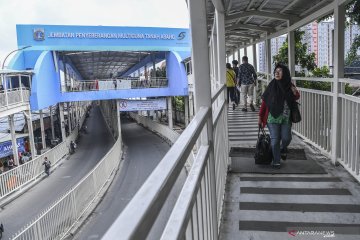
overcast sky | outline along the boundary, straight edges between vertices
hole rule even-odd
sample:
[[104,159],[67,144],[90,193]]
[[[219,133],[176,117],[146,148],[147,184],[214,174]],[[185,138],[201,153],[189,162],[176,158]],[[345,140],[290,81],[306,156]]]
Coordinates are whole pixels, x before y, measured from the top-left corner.
[[[88,25],[119,26],[138,26],[161,27],[171,27],[188,28],[189,24],[188,11],[185,0],[0,0],[0,30],[1,34],[0,41],[0,63],[4,60],[5,56],[13,50],[17,49],[16,28],[16,24],[43,24],[66,25]],[[12,58],[8,57],[7,63]]]

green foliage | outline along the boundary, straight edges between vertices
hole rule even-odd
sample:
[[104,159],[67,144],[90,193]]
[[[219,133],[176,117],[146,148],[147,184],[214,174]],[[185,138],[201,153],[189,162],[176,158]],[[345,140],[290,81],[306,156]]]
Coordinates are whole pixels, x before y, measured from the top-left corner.
[[360,58],[357,54],[357,50],[359,49],[360,45],[360,35],[357,35],[354,40],[354,41],[351,46],[349,51],[346,56],[345,61],[345,65],[347,66],[351,64],[354,61],[360,60]]
[[[156,70],[156,77],[166,77],[166,67],[161,67],[163,68],[157,67]],[[151,69],[150,74],[150,76],[153,76],[153,69]]]
[[[295,36],[295,65],[299,65],[303,68],[305,68],[310,71],[314,69],[316,67],[315,60],[315,53],[313,53],[307,54],[307,44],[302,44],[301,40],[305,32],[299,30],[295,30],[294,34]],[[288,39],[287,37],[285,42],[284,42],[277,55],[273,56],[273,61],[276,63],[283,63],[287,65],[288,63]]]
[[[304,88],[314,89],[318,90],[327,91],[331,91],[331,83],[329,82],[324,82],[304,81],[298,81],[297,84],[297,86]],[[329,70],[330,69],[326,66],[324,66],[320,68],[317,67],[315,68],[310,72],[312,73],[312,77],[320,77],[318,78],[324,77],[322,78],[330,77]],[[305,72],[300,75],[305,76]]]
[[176,96],[172,99],[174,99],[173,101],[173,105],[177,111],[185,111],[184,99],[185,98],[180,96]]

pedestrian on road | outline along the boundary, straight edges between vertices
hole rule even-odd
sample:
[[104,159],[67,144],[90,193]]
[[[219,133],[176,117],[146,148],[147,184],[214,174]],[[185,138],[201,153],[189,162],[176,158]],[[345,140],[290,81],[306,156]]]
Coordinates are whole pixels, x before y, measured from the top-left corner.
[[254,86],[256,86],[257,75],[254,68],[251,64],[248,63],[248,57],[243,55],[242,59],[242,63],[239,68],[239,84],[241,87],[241,93],[243,94],[244,100],[244,107],[241,111],[247,112],[247,104],[248,96],[250,103],[250,107],[252,111],[256,111],[253,105],[253,92]]
[[44,160],[43,164],[45,167],[45,172],[49,177],[50,173],[50,170],[51,164],[47,157],[45,157]]
[[259,113],[259,118],[258,123],[260,127],[264,128],[267,123],[270,134],[272,151],[273,155],[273,160],[272,164],[273,168],[280,169],[280,158],[286,161],[287,153],[287,148],[290,143],[292,138],[291,131],[292,123],[290,119],[291,110],[296,103],[296,100],[300,98],[300,95],[294,84],[291,81],[290,71],[285,65],[277,64],[274,71],[274,79],[269,84],[262,96],[262,102]]

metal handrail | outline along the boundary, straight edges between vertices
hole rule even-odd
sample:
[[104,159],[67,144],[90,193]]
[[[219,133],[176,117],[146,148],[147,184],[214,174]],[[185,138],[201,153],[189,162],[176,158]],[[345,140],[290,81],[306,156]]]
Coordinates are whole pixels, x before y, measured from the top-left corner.
[[158,216],[159,210],[165,201],[182,169],[185,162],[188,157],[210,114],[210,108],[206,107],[202,107],[191,122],[151,174],[133,198],[131,202],[129,203],[104,236],[103,239],[144,239],[150,230],[154,222],[153,220]]
[[183,189],[174,207],[174,209],[168,221],[164,231],[161,237],[162,240],[172,239],[175,235],[176,236],[180,237],[185,235],[187,224],[191,217],[191,215],[183,209],[192,209],[194,205],[197,195],[192,193],[198,192],[200,186],[201,178],[203,177],[205,169],[210,152],[209,146],[201,146],[195,161],[189,173],[189,175],[183,187]]

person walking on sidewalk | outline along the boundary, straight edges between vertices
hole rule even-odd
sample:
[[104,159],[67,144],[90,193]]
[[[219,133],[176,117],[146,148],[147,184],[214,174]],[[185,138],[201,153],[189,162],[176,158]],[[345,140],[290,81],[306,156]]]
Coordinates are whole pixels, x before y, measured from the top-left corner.
[[50,170],[51,164],[47,157],[46,158],[45,156],[44,161],[42,165],[46,166],[45,167],[45,172],[47,175],[48,177],[50,174]]
[[230,63],[226,63],[226,77],[227,95],[227,100],[230,105],[229,96],[232,103],[233,109],[234,111],[235,109],[235,96],[236,78],[235,80],[236,74],[232,68]]
[[262,96],[262,103],[260,108],[258,121],[259,127],[264,128],[267,123],[270,134],[272,151],[273,155],[273,160],[272,164],[273,168],[280,169],[280,158],[286,161],[287,148],[292,139],[291,130],[292,124],[290,118],[291,110],[296,103],[296,100],[300,99],[300,94],[291,81],[291,77],[289,69],[285,65],[277,64],[274,71],[274,79],[269,84]]
[[247,99],[249,96],[250,103],[250,107],[252,111],[256,111],[253,105],[253,92],[254,86],[256,86],[257,75],[254,68],[251,64],[248,63],[248,57],[243,55],[242,59],[242,63],[239,68],[239,84],[241,87],[241,93],[243,94],[244,100],[244,108],[241,110],[247,112]]

